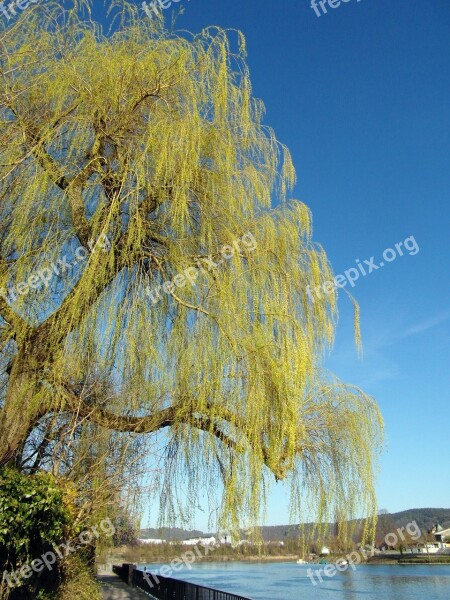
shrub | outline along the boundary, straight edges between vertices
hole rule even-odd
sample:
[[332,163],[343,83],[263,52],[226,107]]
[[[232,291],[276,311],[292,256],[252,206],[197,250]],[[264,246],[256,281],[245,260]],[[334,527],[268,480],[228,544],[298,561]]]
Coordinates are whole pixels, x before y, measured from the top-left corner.
[[[17,571],[52,550],[54,544],[59,544],[67,538],[70,522],[69,512],[64,503],[63,492],[51,474],[42,472],[32,475],[26,475],[12,468],[3,468],[0,473],[0,571]],[[0,597],[37,598],[37,588],[43,593],[54,588],[59,566],[55,564],[51,572],[47,568],[39,573],[33,572],[30,577],[21,581],[22,585],[17,585],[12,593],[3,581]]]
[[92,571],[82,556],[76,555],[72,555],[69,560],[65,561],[63,573],[63,581],[59,590],[58,600],[101,600],[100,586],[94,579],[92,575]]

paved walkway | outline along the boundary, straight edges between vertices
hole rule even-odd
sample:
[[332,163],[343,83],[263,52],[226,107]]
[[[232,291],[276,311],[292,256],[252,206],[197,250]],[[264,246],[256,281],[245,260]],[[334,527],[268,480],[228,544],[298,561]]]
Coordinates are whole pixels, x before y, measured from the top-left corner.
[[101,585],[102,594],[104,600],[149,600],[149,596],[148,596],[139,590],[131,587],[126,584],[115,574],[100,574],[97,578]]

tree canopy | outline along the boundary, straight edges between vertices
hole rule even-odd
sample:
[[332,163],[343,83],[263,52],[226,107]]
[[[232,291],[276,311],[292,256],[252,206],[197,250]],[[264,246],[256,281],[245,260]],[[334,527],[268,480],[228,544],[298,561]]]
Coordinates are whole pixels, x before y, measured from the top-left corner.
[[161,20],[144,18],[131,3],[123,2],[115,10],[114,28],[107,34],[83,12],[83,1],[68,11],[59,3],[32,6],[0,34],[0,344],[3,373],[0,418],[0,464],[14,461],[26,469],[48,467],[58,474],[81,473],[77,453],[85,459],[94,447],[105,475],[118,453],[130,463],[138,443],[143,456],[156,443],[151,464],[165,519],[196,503],[201,493],[219,495],[219,521],[228,527],[259,520],[270,479],[287,480],[292,484],[292,506],[319,520],[338,514],[345,518],[360,514],[375,515],[374,470],[381,441],[382,421],[375,401],[358,389],[340,382],[322,368],[323,355],[333,344],[337,313],[335,289],[313,300],[306,290],[334,279],[325,251],[312,238],[311,213],[303,203],[290,198],[296,175],[288,150],[263,121],[264,106],[252,93],[243,35],[211,27],[194,36],[166,30]]

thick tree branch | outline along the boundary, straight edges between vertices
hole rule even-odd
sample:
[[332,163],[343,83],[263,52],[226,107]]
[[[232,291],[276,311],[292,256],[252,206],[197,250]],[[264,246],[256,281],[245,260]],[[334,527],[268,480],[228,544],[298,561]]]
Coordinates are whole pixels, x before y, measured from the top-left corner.
[[[29,327],[25,321],[12,309],[7,301],[7,290],[3,288],[2,290],[0,287],[0,316],[3,320],[6,323],[12,328],[15,333],[17,333],[21,330],[24,331],[28,329]],[[6,263],[2,257],[0,257],[0,274],[7,273],[7,267]]]
[[[173,426],[177,423],[182,423],[213,435],[228,447],[241,453],[250,447],[246,433],[247,426],[245,420],[224,407],[208,404],[206,408],[217,414],[213,418],[201,414],[194,407],[185,413],[185,417],[180,417],[179,407],[174,406],[163,409],[151,415],[140,417],[117,415],[107,411],[96,405],[89,405],[66,385],[58,388],[68,401],[71,411],[91,422],[111,430],[141,434],[148,433],[154,433],[161,429]],[[286,478],[287,467],[282,456],[278,465],[274,463],[263,440],[261,440],[261,450],[264,463],[274,475],[277,481]],[[247,441],[246,446],[232,438],[215,422],[215,418],[220,419],[237,430]]]
[[[6,105],[16,118],[16,122],[20,127],[28,147],[27,157],[33,155],[40,166],[55,185],[66,194],[69,204],[74,229],[81,244],[86,248],[92,235],[91,227],[86,217],[83,196],[83,190],[88,180],[94,172],[104,175],[99,169],[104,140],[96,127],[96,138],[88,155],[89,161],[74,177],[68,178],[61,167],[45,150],[45,141],[34,124],[23,121],[14,106],[9,101]],[[51,129],[58,127],[65,118],[75,111],[79,105],[78,101],[56,118],[51,125]]]
[[210,417],[198,414],[194,408],[186,414],[185,418],[180,417],[179,406],[172,406],[161,410],[151,415],[140,417],[117,415],[103,409],[97,405],[89,405],[67,386],[57,386],[68,402],[71,411],[91,422],[111,430],[140,434],[147,433],[154,433],[161,429],[172,426],[180,422],[212,434],[227,446],[239,452],[243,452],[244,448],[223,431]]

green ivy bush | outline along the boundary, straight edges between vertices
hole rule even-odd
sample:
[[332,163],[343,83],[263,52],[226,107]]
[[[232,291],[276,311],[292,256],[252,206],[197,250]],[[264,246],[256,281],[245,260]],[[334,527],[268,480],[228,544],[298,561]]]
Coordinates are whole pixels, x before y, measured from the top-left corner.
[[[22,567],[39,558],[49,551],[53,551],[53,546],[64,542],[68,534],[71,519],[69,511],[65,505],[63,492],[51,474],[42,472],[29,476],[11,468],[2,468],[0,472],[0,578],[4,572],[20,571]],[[32,576],[23,580],[23,584],[12,590],[3,583],[2,587],[3,597],[16,598],[28,598],[45,597],[46,591],[54,588],[58,579],[58,565],[54,564],[51,572],[46,568],[40,573],[33,572]]]

